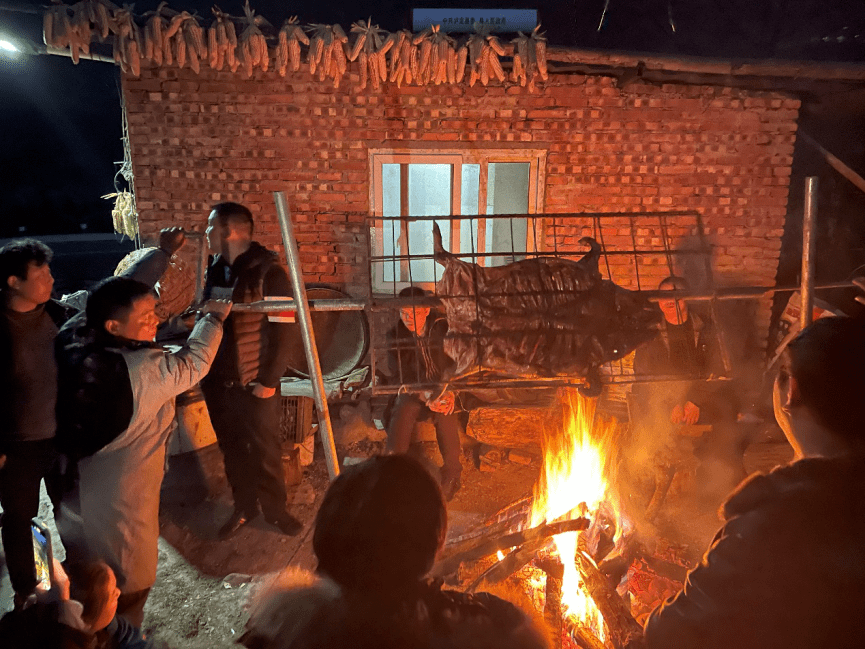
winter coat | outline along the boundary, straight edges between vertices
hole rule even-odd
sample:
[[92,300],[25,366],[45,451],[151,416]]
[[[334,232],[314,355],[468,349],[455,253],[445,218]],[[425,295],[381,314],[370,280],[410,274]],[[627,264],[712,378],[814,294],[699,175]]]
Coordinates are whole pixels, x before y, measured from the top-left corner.
[[[266,313],[234,312],[228,317],[220,350],[211,375],[211,380],[238,382],[244,386],[255,381],[267,387],[276,387],[289,362],[290,329],[283,324],[269,322]],[[252,241],[249,249],[237,257],[231,265],[220,255],[211,258],[207,273],[204,295],[205,299],[230,299],[236,303],[247,303],[261,300],[269,296],[293,296],[286,272],[280,265],[277,254]]]
[[151,587],[156,579],[159,495],[164,469],[167,440],[174,427],[175,397],[197,384],[209,369],[221,341],[222,327],[214,317],[204,317],[197,323],[185,345],[177,353],[150,346],[119,351],[126,364],[133,395],[133,411],[129,427],[100,450],[79,462],[81,512],[87,541],[91,549],[115,571],[122,593],[131,593]]
[[[0,312],[0,355],[0,453],[5,443],[9,440],[10,434],[8,427],[13,417],[12,412],[13,404],[9,401],[14,392],[10,385],[14,379],[14,369],[12,365],[12,353],[8,324],[5,315]],[[74,310],[55,300],[50,300],[42,307],[58,329],[74,314]],[[2,304],[4,296],[0,293],[0,304]]]
[[675,406],[690,401],[701,409],[700,423],[716,423],[720,421],[735,421],[740,404],[735,392],[728,382],[707,382],[702,380],[712,375],[719,376],[725,373],[719,344],[713,325],[699,317],[696,313],[689,313],[688,321],[693,339],[693,355],[686,358],[674,357],[671,353],[667,321],[663,321],[656,338],[636,349],[634,360],[634,372],[636,376],[647,376],[682,377],[682,381],[670,380],[663,382],[635,384],[632,389],[632,402],[635,406],[637,418],[653,421],[659,418],[666,422]]
[[[134,397],[127,364],[122,352],[155,347],[151,343],[120,340],[104,332],[95,332],[84,325],[69,333],[65,327],[58,338],[58,362],[57,445],[72,461],[91,455],[115,439],[129,427],[134,408]],[[104,406],[112,403],[110,409]]]
[[419,582],[411,594],[394,601],[387,601],[371,593],[361,593],[348,597],[331,581],[314,577],[306,573],[295,572],[283,577],[289,581],[268,595],[253,609],[247,631],[238,642],[251,649],[541,649],[548,646],[546,638],[525,613],[511,603],[488,593],[470,594],[442,589],[440,584],[428,581]]
[[723,506],[725,521],[700,565],[689,574],[682,591],[654,612],[645,627],[648,649],[776,649],[852,648],[865,646],[865,598],[861,595],[865,574],[865,500],[861,496],[865,479],[865,457],[838,459],[805,459],[745,481]]

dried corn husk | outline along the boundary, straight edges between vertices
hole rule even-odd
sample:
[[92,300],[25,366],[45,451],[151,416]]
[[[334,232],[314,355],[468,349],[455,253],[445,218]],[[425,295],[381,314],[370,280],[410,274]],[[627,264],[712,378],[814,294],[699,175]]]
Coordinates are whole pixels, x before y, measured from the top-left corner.
[[126,191],[122,191],[117,193],[113,193],[102,196],[103,199],[116,199],[112,211],[112,219],[115,232],[119,233],[132,239],[138,237],[138,216],[135,205],[135,196],[130,192]]

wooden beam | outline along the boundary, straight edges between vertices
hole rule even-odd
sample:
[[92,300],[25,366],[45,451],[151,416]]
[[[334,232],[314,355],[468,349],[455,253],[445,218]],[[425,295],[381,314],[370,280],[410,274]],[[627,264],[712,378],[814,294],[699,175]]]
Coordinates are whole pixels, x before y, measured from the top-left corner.
[[817,149],[824,158],[828,164],[860,190],[865,192],[865,179],[855,171],[831,153],[812,137],[804,131],[799,128],[799,135],[803,141],[811,145]]

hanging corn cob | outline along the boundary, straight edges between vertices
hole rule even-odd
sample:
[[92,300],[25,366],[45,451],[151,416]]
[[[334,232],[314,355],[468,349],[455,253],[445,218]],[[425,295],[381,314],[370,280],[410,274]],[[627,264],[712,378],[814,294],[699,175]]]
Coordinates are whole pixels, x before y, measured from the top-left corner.
[[416,53],[415,60],[411,61],[413,75],[417,85],[427,85],[431,77],[430,68],[432,49],[432,42],[431,37],[435,26],[431,26],[413,37],[412,42],[416,49]]
[[303,29],[298,23],[298,16],[293,16],[284,23],[278,35],[278,45],[276,53],[276,64],[277,70],[281,77],[284,77],[288,68],[294,71],[299,71],[301,63],[301,44],[309,45],[310,41]]
[[310,26],[313,31],[309,43],[308,61],[311,74],[316,75],[319,81],[329,78],[333,80],[334,86],[338,87],[342,78],[346,72],[348,56],[344,48],[349,39],[342,28],[338,25],[314,24]]
[[531,63],[529,57],[529,38],[523,33],[518,31],[518,36],[512,42],[514,47],[512,68],[510,78],[512,82],[519,82],[521,86],[525,87],[528,80],[528,76],[532,70],[530,70]]
[[71,20],[68,7],[58,0],[54,0],[53,4],[47,9],[43,15],[43,39],[46,45],[62,49],[70,46],[69,35],[72,30]]
[[387,39],[393,43],[389,46],[390,59],[389,70],[389,82],[396,83],[399,88],[404,80],[407,83],[411,83],[413,79],[410,62],[411,60],[411,52],[414,48],[412,43],[413,35],[409,30],[402,30],[390,34]]
[[548,76],[546,61],[546,40],[539,30],[540,26],[537,26],[529,37],[520,32],[512,42],[514,44],[513,65],[510,78],[533,93],[538,91],[537,80],[546,80]]
[[221,71],[226,64],[232,72],[236,71],[239,65],[237,54],[237,38],[235,26],[232,17],[222,11],[215,5],[212,9],[215,18],[208,30],[208,52],[210,68]]
[[155,11],[144,14],[148,18],[144,30],[144,57],[154,63],[158,66],[162,65],[165,59],[166,43],[169,43],[169,57],[170,55],[170,41],[165,35],[168,25],[168,19],[162,15],[162,11],[165,7],[166,3],[162,1]]
[[369,81],[375,91],[379,90],[382,82],[386,81],[388,77],[386,54],[396,44],[397,39],[388,38],[383,40],[382,35],[387,33],[377,25],[373,26],[369,18],[367,22],[359,21],[352,25],[351,32],[357,34],[356,39],[351,48],[348,57],[350,61],[358,60],[360,76],[360,88],[365,89]]
[[470,69],[469,74],[469,84],[472,88],[479,78],[481,78],[481,72],[483,67],[482,62],[486,56],[485,48],[488,48],[485,35],[476,29],[475,33],[469,36],[467,43],[467,52]]
[[456,43],[454,39],[441,30],[439,25],[432,26],[431,40],[432,46],[429,64],[430,74],[435,86],[449,81],[454,84],[456,75],[456,52],[454,48]]
[[70,18],[67,13],[68,23],[63,24],[67,29],[68,41],[71,57],[74,64],[79,62],[81,54],[89,55],[90,51],[90,43],[92,35],[90,20],[90,12],[88,0],[82,0],[71,7],[72,14]]
[[248,0],[245,1],[244,8],[244,16],[242,20],[247,24],[238,40],[239,44],[240,60],[245,78],[251,77],[254,69],[259,66],[265,73],[269,68],[270,56],[265,37],[260,28],[264,26],[271,26],[263,17],[257,16],[250,6]]
[[203,29],[199,23],[197,15],[187,15],[178,33],[184,40],[187,58],[191,68],[196,74],[200,72],[200,61],[208,58],[208,52]]
[[113,47],[113,56],[124,72],[137,76],[140,74],[140,66],[143,38],[142,31],[135,22],[129,9],[125,5],[124,9],[119,9],[114,12],[113,20],[111,26],[114,38]]
[[530,52],[534,53],[536,63],[538,72],[542,80],[547,81],[548,75],[546,52],[547,42],[543,32],[539,32],[540,26],[539,24],[532,32],[530,39],[531,43]]

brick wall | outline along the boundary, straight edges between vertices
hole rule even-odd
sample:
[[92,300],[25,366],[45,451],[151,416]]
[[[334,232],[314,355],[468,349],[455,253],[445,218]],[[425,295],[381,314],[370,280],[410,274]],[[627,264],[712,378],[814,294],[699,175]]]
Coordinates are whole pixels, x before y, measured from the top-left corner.
[[[366,225],[362,214],[370,212],[370,148],[417,149],[471,147],[547,149],[544,212],[693,210],[700,214],[705,236],[712,249],[710,271],[716,285],[773,285],[784,223],[799,101],[779,94],[707,86],[631,84],[621,91],[610,78],[554,74],[543,93],[531,96],[524,89],[496,86],[386,87],[379,93],[358,90],[353,78],[337,90],[302,73],[282,80],[273,70],[246,80],[227,72],[143,68],[140,78],[124,78],[137,195],[143,236],[152,236],[163,226],[180,225],[203,232],[210,204],[232,199],[249,205],[256,219],[258,240],[280,249],[280,237],[271,191],[285,190],[296,221],[305,279],[340,284],[356,295],[366,294]],[[694,218],[669,221],[673,246],[693,247],[697,235]],[[633,246],[627,220],[605,221],[605,243],[611,248]],[[645,258],[639,268],[644,287],[668,274],[664,258]],[[559,245],[577,248],[576,239],[591,230],[590,223],[573,223],[557,231]],[[627,285],[635,285],[632,259],[612,258],[613,277]],[[637,231],[639,247],[658,242],[657,221],[646,220]],[[756,309],[759,328],[764,334],[769,314],[767,302]],[[698,284],[708,281],[705,264],[678,269],[701,275]]]

